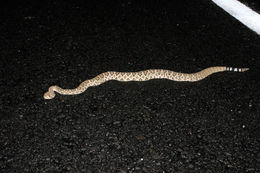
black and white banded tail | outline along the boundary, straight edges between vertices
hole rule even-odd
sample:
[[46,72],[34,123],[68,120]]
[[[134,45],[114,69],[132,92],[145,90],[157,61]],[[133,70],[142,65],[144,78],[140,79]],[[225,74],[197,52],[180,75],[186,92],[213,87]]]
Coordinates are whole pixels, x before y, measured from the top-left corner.
[[226,71],[239,72],[245,72],[246,71],[250,69],[248,68],[238,68],[230,67],[226,67]]

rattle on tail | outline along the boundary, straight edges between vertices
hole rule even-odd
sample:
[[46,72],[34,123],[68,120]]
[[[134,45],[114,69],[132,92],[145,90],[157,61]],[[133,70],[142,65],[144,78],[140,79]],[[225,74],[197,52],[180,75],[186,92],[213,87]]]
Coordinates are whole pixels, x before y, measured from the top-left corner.
[[125,81],[123,82],[130,81],[145,81],[153,79],[167,79],[175,81],[183,81],[194,82],[199,81],[214,73],[226,71],[240,72],[244,72],[250,69],[248,68],[236,68],[230,67],[218,66],[216,67],[210,67],[196,73],[180,73],[168,70],[160,69],[153,69],[136,72],[112,72],[114,71],[105,72],[99,75],[92,79],[82,82],[77,88],[73,89],[63,89],[58,86],[53,86],[49,87],[48,91],[43,95],[44,99],[53,99],[55,96],[55,92],[56,92],[63,95],[75,95],[83,93],[89,87],[96,86],[101,84],[110,80]]

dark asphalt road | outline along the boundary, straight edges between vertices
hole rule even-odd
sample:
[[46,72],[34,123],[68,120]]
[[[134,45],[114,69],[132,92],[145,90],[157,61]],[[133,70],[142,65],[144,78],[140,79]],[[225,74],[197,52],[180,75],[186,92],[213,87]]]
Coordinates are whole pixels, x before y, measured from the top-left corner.
[[[53,0],[40,3],[33,1],[23,1],[14,5],[10,3],[2,4],[0,8],[0,114],[0,172],[149,172],[198,172],[202,173],[239,172],[260,172],[260,43],[259,36],[231,17],[209,0],[195,1],[186,0],[180,1],[133,1],[111,1],[92,3]],[[228,72],[215,74],[202,81],[194,83],[155,80],[144,82],[132,82],[124,83],[113,81],[89,89],[79,96],[63,96],[59,95],[52,100],[43,100],[43,94],[49,86],[54,84],[67,88],[74,88],[81,82],[107,71],[137,71],[154,68],[161,68],[181,72],[195,72],[211,66],[249,67],[250,71],[243,73]]]
[[255,0],[237,0],[239,1],[245,5],[249,7],[255,11],[259,13],[260,13],[260,2]]

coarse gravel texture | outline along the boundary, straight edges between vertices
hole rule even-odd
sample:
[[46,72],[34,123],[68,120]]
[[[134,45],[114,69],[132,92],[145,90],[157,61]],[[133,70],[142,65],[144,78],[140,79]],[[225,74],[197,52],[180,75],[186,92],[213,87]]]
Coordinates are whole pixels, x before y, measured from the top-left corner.
[[[190,172],[210,173],[237,172],[253,173],[260,172],[260,42],[258,35],[234,19],[209,0],[193,1],[188,0],[176,1],[157,0],[143,1],[100,1],[96,2],[82,1],[54,1],[21,1],[15,5],[10,2],[2,3],[0,7],[0,99],[0,172],[113,172],[172,172],[179,173]],[[145,82],[127,82],[109,81],[99,86],[90,88],[81,95],[73,96],[58,95],[52,100],[43,100],[43,94],[50,85],[58,85],[65,88],[74,88],[83,81],[106,71],[137,71],[154,68],[161,68],[181,72],[196,72],[208,67],[219,65],[250,68],[249,72],[241,73],[225,72],[215,74],[201,81],[193,83],[164,80],[153,80]]]

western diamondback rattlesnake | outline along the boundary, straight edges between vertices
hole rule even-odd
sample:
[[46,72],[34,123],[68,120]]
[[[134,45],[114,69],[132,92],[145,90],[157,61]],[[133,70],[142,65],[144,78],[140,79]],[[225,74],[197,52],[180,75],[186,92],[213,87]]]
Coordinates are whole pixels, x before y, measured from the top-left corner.
[[216,66],[218,67],[210,67],[196,73],[186,74],[188,73],[180,73],[168,70],[160,69],[153,69],[136,72],[116,72],[108,71],[110,72],[105,72],[99,75],[92,79],[82,82],[77,88],[73,89],[63,89],[58,86],[53,86],[49,87],[48,91],[43,95],[44,99],[53,99],[55,96],[55,92],[56,92],[63,95],[74,95],[83,93],[86,89],[92,86],[96,86],[110,80],[125,81],[145,81],[153,79],[167,79],[175,81],[182,81],[195,82],[201,80],[214,73],[226,71],[243,72],[249,70],[249,68],[236,68],[220,66]]

